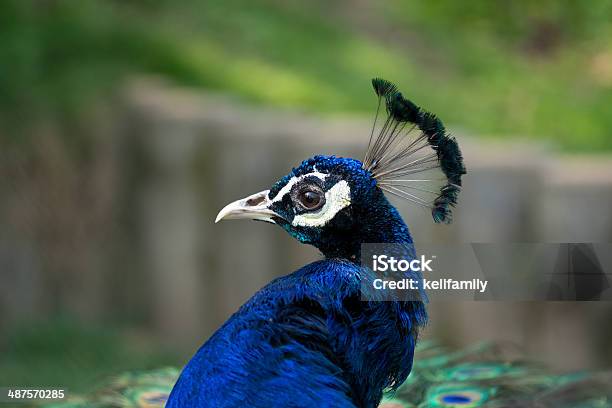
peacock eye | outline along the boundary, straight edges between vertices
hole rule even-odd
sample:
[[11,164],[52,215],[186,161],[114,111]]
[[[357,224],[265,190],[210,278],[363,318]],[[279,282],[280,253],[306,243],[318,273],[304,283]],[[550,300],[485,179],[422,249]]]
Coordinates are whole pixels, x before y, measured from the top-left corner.
[[322,193],[313,189],[306,189],[299,192],[298,197],[297,197],[300,205],[307,210],[312,210],[320,208],[324,203],[325,199]]

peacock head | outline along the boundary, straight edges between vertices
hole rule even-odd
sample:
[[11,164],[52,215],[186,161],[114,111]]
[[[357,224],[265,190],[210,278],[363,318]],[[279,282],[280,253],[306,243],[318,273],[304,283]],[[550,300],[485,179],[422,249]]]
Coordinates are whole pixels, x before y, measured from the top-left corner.
[[[332,156],[315,156],[304,161],[270,188],[229,204],[220,211],[215,220],[245,218],[269,222],[279,225],[301,242],[315,245],[326,257],[358,258],[361,243],[401,243],[412,242],[408,229],[395,208],[389,203],[384,192],[400,197],[431,211],[434,221],[447,223],[451,221],[451,209],[455,206],[461,185],[461,176],[466,173],[456,140],[447,134],[440,120],[434,115],[422,110],[404,97],[393,84],[381,79],[375,79],[371,82],[378,97],[378,107],[367,151],[363,161]],[[384,102],[386,118],[377,128],[377,120]]]

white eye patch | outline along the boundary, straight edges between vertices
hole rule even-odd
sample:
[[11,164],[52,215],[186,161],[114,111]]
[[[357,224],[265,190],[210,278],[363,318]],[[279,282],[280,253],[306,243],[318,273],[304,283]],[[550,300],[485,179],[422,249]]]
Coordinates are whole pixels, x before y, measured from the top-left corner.
[[328,175],[329,174],[321,173],[316,171],[311,173],[301,175],[303,176],[294,177],[284,186],[281,189],[272,201],[274,203],[282,200],[285,195],[289,193],[294,185],[298,183],[302,180],[308,177],[314,176],[318,178],[323,182]]
[[326,224],[341,210],[351,204],[350,195],[350,188],[347,182],[343,180],[341,180],[325,193],[325,204],[318,211],[309,213],[300,214],[295,216],[292,222],[292,226],[313,227],[320,227]]

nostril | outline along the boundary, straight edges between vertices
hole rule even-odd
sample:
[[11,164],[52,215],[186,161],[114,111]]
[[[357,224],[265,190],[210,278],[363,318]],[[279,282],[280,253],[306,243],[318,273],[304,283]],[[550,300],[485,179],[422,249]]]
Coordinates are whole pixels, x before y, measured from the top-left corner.
[[259,196],[257,197],[249,198],[246,202],[247,205],[252,206],[256,206],[264,202],[265,201],[265,197],[263,196]]

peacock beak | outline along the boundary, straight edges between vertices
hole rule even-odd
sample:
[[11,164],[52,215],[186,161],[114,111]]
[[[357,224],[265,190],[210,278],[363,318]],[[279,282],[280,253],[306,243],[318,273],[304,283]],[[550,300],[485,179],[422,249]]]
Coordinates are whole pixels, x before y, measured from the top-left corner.
[[275,223],[273,217],[281,217],[269,208],[271,201],[268,197],[269,190],[265,190],[242,199],[238,200],[227,205],[219,212],[215,220],[216,223],[224,219],[248,219],[264,221],[272,223]]

